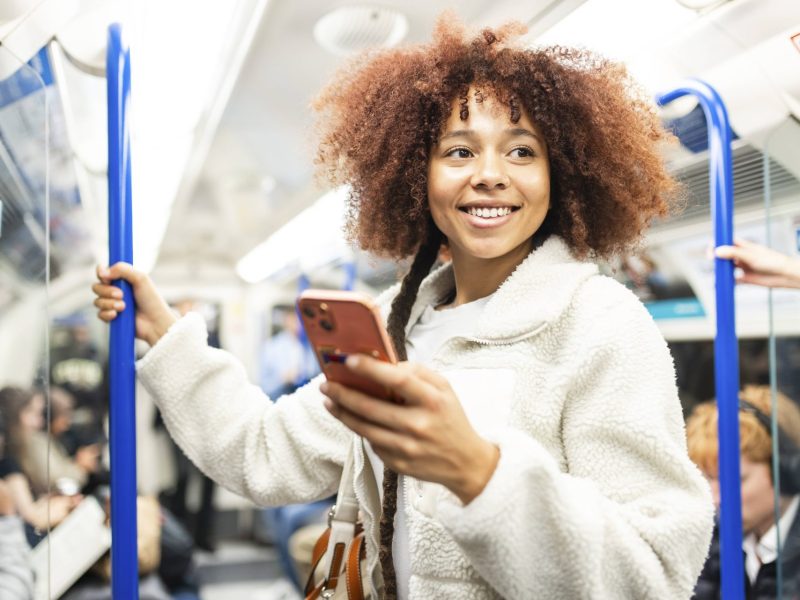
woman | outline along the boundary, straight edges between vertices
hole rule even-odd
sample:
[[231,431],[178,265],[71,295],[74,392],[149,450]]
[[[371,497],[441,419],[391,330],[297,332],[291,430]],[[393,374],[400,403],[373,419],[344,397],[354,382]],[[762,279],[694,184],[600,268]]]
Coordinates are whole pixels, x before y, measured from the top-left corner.
[[[644,96],[631,97],[632,84],[622,68],[585,52],[559,48],[531,50],[513,43],[523,28],[513,25],[471,36],[448,14],[439,19],[432,43],[365,55],[343,70],[316,102],[321,132],[319,162],[332,183],[350,183],[349,233],[364,249],[397,258],[415,256],[409,274],[380,298],[398,355],[412,360],[393,366],[362,357],[348,359],[349,368],[392,388],[405,404],[391,404],[319,379],[272,405],[245,378],[243,369],[226,353],[205,347],[205,329],[197,315],[175,320],[147,277],[122,263],[99,270],[95,293],[100,318],[109,322],[125,307],[112,279],[129,280],[137,302],[136,334],[154,346],[139,364],[139,375],[161,406],[167,426],[190,457],[220,483],[265,505],[314,500],[335,492],[349,446],[355,453],[355,488],[363,516],[372,591],[402,598],[689,598],[710,541],[713,510],[708,486],[688,458],[670,354],[651,318],[634,296],[584,259],[611,255],[632,245],[653,216],[665,213],[676,189],[654,145],[667,137]],[[383,502],[370,493],[365,459],[382,474]],[[453,261],[428,275],[444,242]]]
[[51,386],[48,391],[50,403],[50,426],[45,431],[43,415],[44,398],[42,393],[37,393],[34,401],[39,408],[39,413],[36,426],[27,430],[25,436],[25,443],[19,454],[22,469],[30,480],[32,491],[36,494],[43,494],[64,484],[85,492],[90,478],[93,483],[104,480],[98,474],[100,469],[99,460],[100,449],[98,444],[78,447],[73,458],[69,454],[60,440],[61,434],[68,430],[71,424],[71,416],[74,400],[71,394],[64,389],[56,386]]
[[59,524],[80,501],[82,496],[67,496],[45,493],[35,496],[26,466],[33,459],[40,460],[46,467],[47,461],[47,446],[38,449],[45,455],[38,457],[30,447],[30,439],[40,432],[44,424],[44,414],[45,402],[43,394],[12,386],[6,386],[0,390],[0,410],[5,426],[0,435],[5,441],[4,448],[0,448],[0,478],[4,481],[17,512],[27,525],[26,530],[29,541],[33,544],[38,543],[44,532]]

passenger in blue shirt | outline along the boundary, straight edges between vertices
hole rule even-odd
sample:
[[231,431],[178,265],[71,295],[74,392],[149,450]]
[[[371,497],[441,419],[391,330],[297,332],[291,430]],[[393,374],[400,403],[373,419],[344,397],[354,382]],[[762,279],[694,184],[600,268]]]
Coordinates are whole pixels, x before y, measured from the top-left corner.
[[319,371],[313,352],[308,344],[303,342],[301,325],[293,307],[280,307],[275,310],[281,320],[281,328],[279,332],[267,340],[263,347],[260,363],[261,367],[260,379],[261,387],[270,398],[274,400],[285,394],[290,393],[314,377]]

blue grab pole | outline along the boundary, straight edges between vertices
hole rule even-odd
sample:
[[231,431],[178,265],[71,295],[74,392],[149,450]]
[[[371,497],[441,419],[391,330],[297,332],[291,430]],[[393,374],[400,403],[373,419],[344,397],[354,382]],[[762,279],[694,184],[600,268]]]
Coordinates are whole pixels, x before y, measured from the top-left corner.
[[[126,307],[111,324],[109,360],[110,376],[110,414],[109,418],[111,477],[111,517],[112,543],[111,547],[112,595],[115,600],[127,600],[138,599],[138,559],[136,503],[135,372],[134,362],[135,308],[131,287],[126,281],[119,280],[114,283],[121,288]],[[122,45],[120,25],[114,24],[109,27],[107,53],[108,144],[109,257],[110,264],[122,261],[133,263],[130,153],[128,124],[126,119],[130,93],[130,51]]]
[[[720,529],[722,596],[726,600],[744,600],[744,567],[743,563],[738,404],[739,380],[737,340],[735,326],[733,262],[715,257],[716,324],[715,351],[715,381],[719,420],[719,474],[721,501],[720,512]],[[661,106],[685,95],[692,95],[697,98],[704,112],[708,128],[710,188],[711,192],[711,211],[715,235],[715,246],[733,244],[733,189],[731,151],[731,132],[726,108],[717,91],[703,81],[690,79],[673,91],[657,96],[656,100]]]

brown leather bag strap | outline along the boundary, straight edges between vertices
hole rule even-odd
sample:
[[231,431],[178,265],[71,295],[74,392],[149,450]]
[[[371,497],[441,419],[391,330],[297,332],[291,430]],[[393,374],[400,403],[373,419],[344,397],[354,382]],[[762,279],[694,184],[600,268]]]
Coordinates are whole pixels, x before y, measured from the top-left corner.
[[325,554],[330,536],[331,528],[327,528],[319,538],[315,544],[312,554],[311,570],[308,577],[304,590],[306,597],[308,598],[317,597],[311,594],[315,591],[315,587],[321,588],[316,591],[317,595],[320,593],[322,584],[317,585],[315,579],[315,575],[320,562],[323,558]]
[[364,534],[363,532],[354,538],[349,550],[345,572],[348,596],[348,600],[364,600],[364,593],[362,583],[361,561],[365,556]]
[[307,589],[307,592],[305,600],[317,600],[320,596],[324,588],[324,582],[320,582],[319,584],[314,587],[309,591]]
[[[306,600],[315,600],[328,590],[335,590],[343,571],[349,600],[364,600],[364,595],[361,577],[361,560],[365,555],[363,527],[357,522],[358,504],[354,491],[353,480],[354,463],[353,449],[351,445],[345,462],[337,496],[337,504],[332,508],[328,522],[329,526],[316,542],[312,554],[312,568],[305,587]],[[324,572],[318,574],[318,568]]]
[[326,582],[325,588],[329,590],[335,590],[341,573],[343,563],[345,559],[344,552],[345,554],[346,544],[340,543],[334,547],[330,570],[326,577],[327,584]]
[[325,553],[329,540],[331,531],[328,527],[318,539],[315,544],[312,554],[312,564],[315,565],[321,560]]

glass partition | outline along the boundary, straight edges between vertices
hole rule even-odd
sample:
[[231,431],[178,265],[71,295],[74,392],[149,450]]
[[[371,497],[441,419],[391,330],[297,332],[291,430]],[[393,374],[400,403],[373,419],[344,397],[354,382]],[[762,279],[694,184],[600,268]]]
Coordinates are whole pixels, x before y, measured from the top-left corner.
[[[59,266],[51,260],[49,241],[53,224],[49,192],[49,85],[52,79],[45,53],[41,52],[26,64],[4,47],[0,46],[0,208],[2,215],[0,234],[0,419],[2,426],[0,504],[0,532],[3,547],[12,551],[5,560],[17,562],[12,585],[30,594],[37,585],[36,597],[48,597],[49,565],[43,541],[64,516],[72,500],[54,500],[57,490],[49,481],[49,418],[51,414],[49,386],[49,332],[48,287],[51,274]],[[27,545],[33,547],[31,563],[26,560]]]
[[68,132],[58,72],[46,47],[25,63],[0,46],[0,197],[2,216],[0,235],[0,416],[4,436],[2,486],[0,506],[15,514],[4,521],[11,532],[18,520],[31,554],[19,572],[31,575],[24,585],[35,586],[34,598],[58,598],[106,554],[110,543],[104,507],[107,480],[102,459],[105,442],[104,424],[107,412],[106,371],[102,348],[103,328],[93,315],[88,287],[97,250],[91,220],[87,218],[86,169],[79,171]]
[[[769,427],[771,450],[772,514],[759,539],[757,549],[766,556],[758,576],[764,578],[775,577],[775,598],[794,598],[800,594],[800,516],[797,511],[800,491],[800,289],[777,287],[768,291],[769,329],[768,333],[769,379],[770,397],[768,418],[759,420],[763,427]],[[800,260],[800,193],[795,189],[787,193],[781,175],[787,171],[800,179],[800,169],[796,151],[800,125],[790,120],[777,127],[768,137],[765,145],[763,162],[765,227],[763,233],[767,246],[794,260]]]

